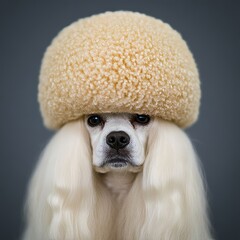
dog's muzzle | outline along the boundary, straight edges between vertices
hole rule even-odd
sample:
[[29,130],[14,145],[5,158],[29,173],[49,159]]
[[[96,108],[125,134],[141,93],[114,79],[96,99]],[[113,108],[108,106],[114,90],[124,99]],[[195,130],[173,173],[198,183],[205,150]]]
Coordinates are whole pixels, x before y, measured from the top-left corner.
[[110,147],[107,153],[106,160],[102,165],[102,167],[107,166],[113,167],[116,168],[123,168],[128,166],[129,165],[133,165],[131,161],[129,150],[125,148],[130,142],[130,138],[128,134],[126,132],[122,131],[112,131],[107,135],[106,140],[107,145]]

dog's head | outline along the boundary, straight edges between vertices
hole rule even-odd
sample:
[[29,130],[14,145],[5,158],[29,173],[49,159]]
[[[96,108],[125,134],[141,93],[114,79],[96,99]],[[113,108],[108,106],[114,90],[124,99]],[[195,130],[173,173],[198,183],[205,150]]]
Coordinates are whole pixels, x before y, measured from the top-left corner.
[[124,113],[105,113],[103,114],[98,114],[86,115],[84,121],[90,137],[93,156],[93,166],[96,171],[101,172],[125,170],[135,172],[140,171],[144,162],[145,156],[145,149],[149,131],[153,119],[149,115],[144,115]]

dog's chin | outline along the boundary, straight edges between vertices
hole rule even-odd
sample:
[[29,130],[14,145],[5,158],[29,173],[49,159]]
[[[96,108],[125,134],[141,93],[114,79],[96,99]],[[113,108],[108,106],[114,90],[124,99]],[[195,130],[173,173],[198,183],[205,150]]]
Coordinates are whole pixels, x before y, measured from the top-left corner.
[[128,160],[121,158],[114,158],[106,161],[100,166],[98,166],[94,165],[94,170],[97,172],[102,173],[111,172],[109,171],[116,172],[138,172],[142,171],[142,169],[143,165],[137,165],[133,164]]

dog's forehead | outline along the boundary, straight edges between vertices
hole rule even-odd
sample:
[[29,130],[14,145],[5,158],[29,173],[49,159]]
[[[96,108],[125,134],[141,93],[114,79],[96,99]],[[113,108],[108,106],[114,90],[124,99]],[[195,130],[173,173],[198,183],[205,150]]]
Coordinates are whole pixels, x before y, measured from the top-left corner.
[[[104,123],[104,128],[101,128],[101,130],[105,129],[106,130],[110,130],[108,129],[115,127],[113,128],[119,129],[121,130],[124,126],[128,128],[131,124],[130,121],[132,117],[133,114],[127,113],[96,113],[97,116],[98,115],[103,119]],[[95,114],[91,114],[89,115],[85,115],[85,123],[88,129],[92,132],[99,132],[100,128],[89,128],[87,121],[88,117]]]
[[[105,129],[115,128],[116,129],[123,130],[123,127],[129,128],[131,125],[130,120],[131,122],[132,114],[126,113],[104,113],[99,115],[104,119],[105,125]],[[127,130],[126,128],[125,130]]]
[[102,113],[104,114],[100,114],[105,117],[106,120],[112,120],[116,119],[114,120],[121,119],[128,120],[131,116],[133,114],[127,113]]
[[[127,120],[129,121],[131,118],[133,114],[129,113],[123,113],[119,112],[121,113],[96,113],[96,115],[97,115],[101,116],[104,120],[110,122],[108,121]],[[85,120],[90,116],[95,114],[88,114],[90,115],[85,115]]]

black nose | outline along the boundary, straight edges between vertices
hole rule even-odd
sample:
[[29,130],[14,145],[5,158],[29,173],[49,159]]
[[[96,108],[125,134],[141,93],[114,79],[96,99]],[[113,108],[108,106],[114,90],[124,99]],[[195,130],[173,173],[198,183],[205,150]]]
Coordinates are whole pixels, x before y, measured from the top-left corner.
[[116,149],[117,150],[123,148],[129,144],[130,140],[130,138],[128,134],[123,131],[113,131],[107,135],[106,140],[107,144],[112,148]]

